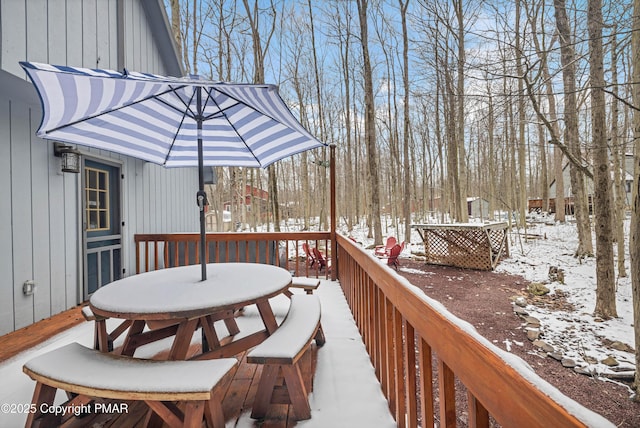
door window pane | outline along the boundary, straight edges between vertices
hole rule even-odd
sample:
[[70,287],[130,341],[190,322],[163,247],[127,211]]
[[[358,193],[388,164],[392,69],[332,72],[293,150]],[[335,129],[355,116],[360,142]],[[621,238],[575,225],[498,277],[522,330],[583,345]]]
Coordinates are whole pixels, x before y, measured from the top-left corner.
[[89,167],[85,167],[85,172],[86,215],[87,223],[87,230],[91,231],[110,230],[109,201],[109,171]]

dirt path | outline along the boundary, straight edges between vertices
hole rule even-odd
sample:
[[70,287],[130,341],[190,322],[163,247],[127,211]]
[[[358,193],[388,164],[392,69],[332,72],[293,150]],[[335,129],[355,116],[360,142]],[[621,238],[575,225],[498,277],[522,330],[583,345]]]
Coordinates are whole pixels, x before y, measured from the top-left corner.
[[[472,324],[480,334],[502,349],[506,349],[508,341],[511,352],[520,357],[533,367],[537,374],[574,400],[600,414],[620,427],[636,428],[640,427],[640,404],[630,400],[628,390],[622,386],[577,373],[571,369],[565,368],[557,361],[546,356],[527,339],[523,322],[513,311],[512,298],[516,296],[527,296],[526,288],[529,283],[522,277],[499,273],[459,269],[451,267],[425,265],[424,262],[402,260],[402,269],[398,272],[412,283],[424,290],[425,294],[441,303],[456,316]],[[417,270],[426,273],[412,273],[411,270]]]

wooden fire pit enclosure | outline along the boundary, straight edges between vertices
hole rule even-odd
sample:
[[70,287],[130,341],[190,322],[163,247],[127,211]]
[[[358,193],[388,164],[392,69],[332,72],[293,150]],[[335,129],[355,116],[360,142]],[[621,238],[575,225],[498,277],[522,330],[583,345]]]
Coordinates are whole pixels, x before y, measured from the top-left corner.
[[502,257],[508,257],[507,223],[459,223],[457,224],[415,224],[411,227],[417,230],[424,242],[426,262],[430,264],[444,265],[481,270],[493,270]]

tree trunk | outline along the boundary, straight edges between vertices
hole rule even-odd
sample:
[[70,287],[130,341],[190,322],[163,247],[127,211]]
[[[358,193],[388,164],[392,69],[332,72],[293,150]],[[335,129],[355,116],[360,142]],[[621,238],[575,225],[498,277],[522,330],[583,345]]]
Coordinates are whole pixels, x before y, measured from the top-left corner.
[[595,314],[607,319],[617,317],[615,291],[615,277],[613,257],[612,222],[611,181],[606,130],[606,119],[604,67],[602,32],[603,23],[602,8],[602,0],[589,0],[587,21],[589,38],[590,89],[591,97],[591,124],[592,128],[594,168],[594,196],[596,251],[596,272],[597,282]]
[[[524,83],[523,79],[518,79],[518,136],[517,153],[518,165],[517,196],[516,201],[519,215],[518,218],[518,227],[525,228],[526,235],[526,212],[527,200],[526,163],[525,152],[526,148],[525,139],[525,98]],[[516,0],[515,32],[516,68],[518,76],[522,76],[524,74],[523,70],[522,57],[523,56],[522,49],[520,21],[521,15],[521,0]]]
[[404,117],[403,140],[403,174],[404,178],[403,201],[403,213],[405,229],[404,242],[410,242],[411,236],[411,206],[410,171],[409,153],[410,131],[410,111],[409,107],[410,99],[409,72],[409,64],[408,55],[409,47],[406,14],[409,0],[404,1],[399,0],[401,13],[403,46],[403,72],[404,96]]
[[[612,148],[613,162],[613,192],[615,208],[613,212],[613,225],[615,241],[617,245],[617,267],[618,277],[622,278],[627,276],[625,265],[625,243],[624,226],[626,197],[625,182],[625,173],[623,162],[625,158],[625,145],[619,140],[619,108],[618,69],[617,65],[618,61],[618,57],[617,36],[615,34],[611,39],[611,76],[612,92],[613,96],[611,100],[611,127],[610,144]],[[613,33],[618,34],[617,25]]]
[[465,40],[464,28],[465,18],[463,14],[462,6],[463,0],[455,0],[455,6],[458,29],[457,39],[458,43],[457,74],[457,83],[456,87],[457,99],[457,104],[456,121],[457,127],[456,132],[455,147],[457,151],[458,184],[457,188],[460,207],[458,220],[464,223],[468,222],[467,193],[468,184],[467,181],[467,170],[465,140],[465,81],[464,77],[465,69]]
[[[640,85],[636,84],[632,85],[632,97],[635,108],[633,112],[634,146],[634,165],[631,227],[629,245],[631,268],[631,277],[633,301],[635,349],[635,366],[640,368],[640,110]],[[634,0],[632,31],[632,81],[640,83],[640,0]],[[636,370],[633,387],[636,393],[635,400],[640,402],[640,370]]]
[[367,14],[368,0],[357,0],[357,4],[359,17],[363,58],[364,97],[365,99],[365,139],[367,151],[368,171],[368,176],[370,185],[371,203],[370,201],[371,209],[374,245],[382,245],[381,211],[380,207],[378,167],[376,141],[376,133],[375,110],[373,89],[372,72],[370,61],[368,45],[368,33]]
[[[566,11],[565,0],[554,0],[555,12],[561,48],[561,61],[563,69],[563,77],[565,105],[564,109],[565,123],[565,142],[571,151],[574,159],[582,160],[578,131],[578,115],[576,97],[576,78],[575,51],[573,45],[569,22]],[[577,232],[579,242],[575,254],[578,257],[591,256],[593,252],[587,207],[584,186],[584,178],[582,174],[572,163],[570,167],[571,184],[574,198],[574,212],[576,219]],[[564,209],[563,201],[555,209]]]

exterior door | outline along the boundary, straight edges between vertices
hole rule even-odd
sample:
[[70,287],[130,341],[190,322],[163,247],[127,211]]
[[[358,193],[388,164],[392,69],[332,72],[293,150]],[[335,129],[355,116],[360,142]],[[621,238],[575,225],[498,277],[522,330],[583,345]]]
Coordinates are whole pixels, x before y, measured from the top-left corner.
[[119,166],[89,159],[85,159],[83,173],[83,187],[82,198],[84,234],[84,286],[83,295],[85,300],[99,288],[121,277],[122,268],[121,217],[121,197],[120,180],[121,174]]

